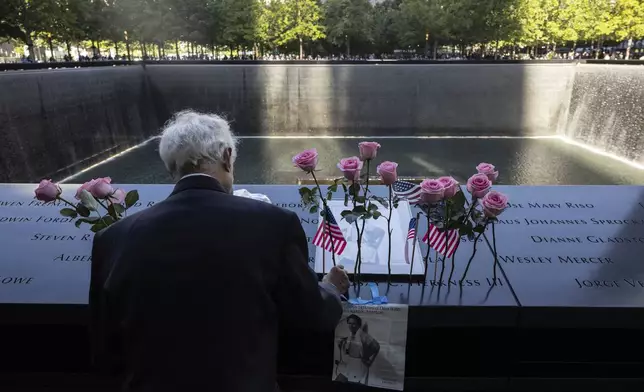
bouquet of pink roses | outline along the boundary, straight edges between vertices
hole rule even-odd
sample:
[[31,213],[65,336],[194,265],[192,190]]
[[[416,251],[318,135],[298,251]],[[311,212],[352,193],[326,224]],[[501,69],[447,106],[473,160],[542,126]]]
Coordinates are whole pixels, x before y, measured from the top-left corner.
[[[423,260],[425,265],[425,278],[431,248],[437,252],[436,259],[438,264],[438,253],[442,256],[441,281],[446,258],[452,257],[452,265],[450,280],[454,271],[454,256],[461,238],[466,237],[474,241],[473,251],[460,282],[464,280],[477,250],[478,239],[491,225],[494,257],[494,276],[496,280],[497,257],[494,224],[497,216],[501,214],[507,206],[508,198],[504,195],[491,189],[492,183],[497,180],[499,173],[492,164],[482,163],[476,167],[478,173],[468,179],[466,188],[471,195],[471,200],[467,200],[460,187],[459,183],[452,177],[447,176],[436,179],[426,179],[420,185],[398,180],[397,162],[384,161],[377,166],[380,182],[388,188],[388,198],[379,197],[369,192],[370,178],[370,164],[376,157],[381,144],[374,142],[359,142],[360,155],[341,159],[337,165],[345,177],[334,179],[324,195],[315,173],[318,162],[318,152],[314,149],[306,150],[292,158],[295,166],[312,175],[316,186],[312,188],[303,187],[299,190],[304,206],[312,213],[318,212],[320,202],[323,207],[321,214],[324,220],[323,225],[328,225],[328,221],[334,221],[334,217],[325,217],[328,213],[327,200],[331,200],[341,184],[344,194],[344,205],[351,208],[341,212],[342,219],[355,226],[357,233],[357,253],[354,276],[359,281],[362,259],[361,246],[366,220],[384,218],[388,224],[389,249],[388,266],[390,283],[391,275],[391,212],[398,207],[400,199],[406,199],[412,204],[418,205],[421,209],[416,218],[416,233],[421,212],[427,219],[428,233],[421,239],[428,244]],[[385,216],[379,209],[378,203],[389,210]],[[408,190],[403,194],[395,191],[396,187]],[[414,255],[412,252],[410,275],[413,268]],[[335,263],[335,251],[332,255]]]
[[444,271],[446,258],[451,257],[452,265],[449,281],[454,271],[455,254],[462,236],[474,241],[473,251],[460,282],[464,280],[477,250],[478,241],[488,227],[492,227],[494,262],[494,279],[496,279],[497,258],[494,225],[496,218],[507,208],[508,198],[501,193],[491,190],[493,183],[500,176],[493,165],[486,163],[481,163],[476,168],[478,173],[470,177],[467,182],[466,188],[471,197],[471,201],[467,199],[461,191],[459,184],[453,177],[441,177],[437,179],[426,179],[420,185],[420,198],[419,205],[427,220],[428,232],[423,241],[429,245],[423,258],[426,267],[428,262],[431,247],[437,252],[434,276],[438,262],[438,253],[442,256],[441,261],[442,265],[440,281]]
[[76,219],[75,224],[78,228],[84,223],[90,224],[90,231],[97,232],[107,227],[126,216],[127,210],[136,204],[139,199],[138,191],[134,190],[126,193],[123,189],[114,189],[111,183],[111,178],[105,177],[92,180],[81,185],[75,193],[75,199],[79,202],[73,203],[62,197],[62,188],[51,180],[43,179],[35,190],[35,198],[46,203],[60,200],[70,207],[59,210],[61,215],[69,218]]

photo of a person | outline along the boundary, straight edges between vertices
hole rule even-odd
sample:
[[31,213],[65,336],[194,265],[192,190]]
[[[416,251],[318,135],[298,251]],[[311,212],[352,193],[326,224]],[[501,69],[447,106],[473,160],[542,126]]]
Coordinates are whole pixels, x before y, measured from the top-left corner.
[[367,324],[356,314],[351,314],[345,319],[350,332],[350,336],[339,338],[337,342],[339,350],[336,350],[335,367],[335,381],[365,384],[368,382],[369,370],[380,350],[380,345],[368,332]]

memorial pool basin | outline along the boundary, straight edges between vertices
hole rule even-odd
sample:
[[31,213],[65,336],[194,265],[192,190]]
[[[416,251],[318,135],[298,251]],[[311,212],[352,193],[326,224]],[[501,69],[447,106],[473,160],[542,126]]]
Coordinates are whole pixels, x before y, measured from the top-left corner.
[[[472,138],[447,137],[433,138],[422,138],[398,135],[391,138],[381,137],[369,138],[382,144],[377,161],[386,160],[399,162],[399,175],[406,177],[433,178],[450,174],[463,184],[475,171],[475,167],[481,162],[492,162],[500,171],[499,184],[510,185],[631,185],[644,184],[644,171],[610,157],[603,156],[557,138],[493,138],[488,137]],[[236,182],[242,184],[292,184],[307,177],[292,165],[290,157],[307,148],[317,148],[320,156],[319,177],[334,178],[342,175],[335,166],[340,158],[358,154],[357,144],[363,138],[323,138],[312,136],[308,138],[241,138],[235,170]],[[158,139],[155,139],[97,166],[67,178],[66,182],[81,183],[97,177],[109,176],[117,183],[140,184],[173,183],[158,155]],[[377,175],[372,167],[372,176]]]

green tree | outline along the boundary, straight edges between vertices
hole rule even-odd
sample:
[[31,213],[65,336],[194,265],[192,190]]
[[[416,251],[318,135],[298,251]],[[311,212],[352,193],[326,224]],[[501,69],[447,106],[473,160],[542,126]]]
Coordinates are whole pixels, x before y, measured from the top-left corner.
[[260,3],[256,0],[221,0],[220,4],[218,8],[221,14],[222,26],[222,41],[230,47],[232,54],[232,48],[239,45],[245,48],[253,46],[258,37],[258,22],[260,14]]
[[394,28],[394,20],[396,16],[397,8],[396,0],[387,0],[376,4],[372,9],[372,15],[370,19],[371,23],[371,35],[375,51],[379,54],[384,53],[392,53],[397,47],[398,39],[397,41],[396,32]]
[[71,43],[77,44],[86,37],[85,31],[83,29],[83,20],[87,19],[87,15],[89,8],[89,2],[86,0],[65,0],[64,5],[64,11],[62,14],[64,19],[55,33],[56,36],[61,43],[65,44],[68,56],[70,60],[74,57],[71,52]]
[[369,0],[327,0],[324,7],[325,13],[325,24],[327,39],[336,46],[345,45],[347,56],[351,56],[351,42],[367,42],[371,40],[371,28],[372,6]]
[[615,37],[619,40],[627,40],[626,60],[630,58],[630,52],[633,42],[633,38],[644,37],[644,1],[640,0],[615,0],[614,3],[613,17],[615,29],[614,30]]
[[57,3],[53,0],[2,0],[0,6],[0,35],[16,39],[28,46],[29,52],[29,59],[34,61],[34,40],[38,34],[46,30],[49,25],[48,20],[48,16],[56,13],[57,8]]
[[281,20],[281,16],[284,11],[285,6],[283,2],[279,1],[271,1],[263,5],[260,10],[260,14],[258,20],[258,29],[257,27],[258,40],[261,44],[261,45],[269,47],[273,51],[275,51],[281,34],[280,26]]
[[278,25],[279,32],[275,42],[279,45],[284,45],[297,40],[299,44],[299,58],[303,59],[303,42],[305,39],[310,40],[315,40],[325,38],[325,34],[324,27],[321,23],[321,12],[319,4],[316,0],[282,0],[283,5],[280,10]]
[[439,0],[403,0],[401,3],[394,19],[394,28],[397,34],[399,42],[403,45],[409,47],[419,47],[424,44],[425,46],[425,53],[429,55],[429,42],[433,39],[434,45],[434,58],[436,58],[436,50],[439,38],[445,38],[448,34],[447,26],[448,17],[448,13],[444,2]]

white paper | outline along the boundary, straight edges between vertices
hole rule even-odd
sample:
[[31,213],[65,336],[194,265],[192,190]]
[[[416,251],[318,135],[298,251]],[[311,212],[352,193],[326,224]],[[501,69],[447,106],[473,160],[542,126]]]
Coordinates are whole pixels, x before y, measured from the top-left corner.
[[342,318],[335,330],[334,351],[334,362],[332,379],[339,382],[363,384],[367,386],[395,390],[403,390],[404,386],[408,309],[406,305],[389,304],[385,305],[357,305],[345,304]]
[[[420,247],[420,238],[416,240],[415,252],[413,252],[413,240],[409,240],[406,248],[407,239],[410,221],[413,216],[408,202],[403,200],[399,202],[398,208],[393,210],[391,220],[392,238],[391,261],[391,270],[392,274],[406,275],[410,273],[412,253],[414,257],[413,275],[424,275],[424,269]],[[362,259],[361,274],[388,274],[388,255],[389,249],[387,233],[387,220],[383,218],[366,220],[361,249]],[[347,242],[347,246],[341,255],[336,255],[336,263],[343,265],[349,274],[354,273],[357,254],[357,230],[355,224],[350,224],[342,218],[341,211],[351,208],[345,207],[343,200],[330,200],[328,204]],[[327,273],[333,264],[331,252],[325,251],[320,247],[316,247],[315,272],[320,273]],[[383,216],[388,216],[389,210],[378,203],[379,210]],[[405,258],[405,248],[409,254]],[[320,218],[320,225],[324,222]],[[362,221],[358,222],[362,225]]]
[[239,189],[241,190],[236,190],[232,193],[236,196],[253,199],[253,200],[264,201],[262,202],[272,203],[268,196],[262,194],[256,193],[250,193],[248,190],[244,189]]

